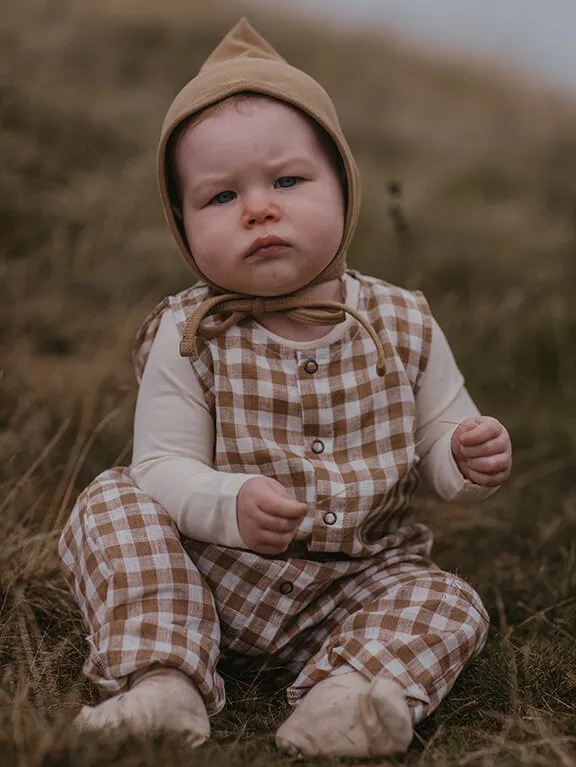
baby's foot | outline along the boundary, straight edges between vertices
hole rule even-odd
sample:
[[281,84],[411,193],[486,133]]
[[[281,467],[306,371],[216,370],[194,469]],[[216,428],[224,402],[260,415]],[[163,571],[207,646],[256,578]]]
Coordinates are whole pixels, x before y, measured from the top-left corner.
[[73,725],[81,731],[111,729],[119,727],[126,727],[139,734],[143,734],[157,728],[167,729],[184,735],[190,746],[196,747],[208,740],[210,733],[210,724],[203,700],[194,684],[187,675],[175,669],[159,667],[134,675],[129,690],[105,701],[95,707],[83,706]]
[[329,678],[314,686],[276,733],[276,744],[282,750],[292,754],[301,754],[305,756],[349,756],[363,758],[396,754],[405,752],[410,744],[413,732],[410,714],[402,688],[394,681],[383,678],[375,678],[370,682],[358,672],[351,672],[338,676]]

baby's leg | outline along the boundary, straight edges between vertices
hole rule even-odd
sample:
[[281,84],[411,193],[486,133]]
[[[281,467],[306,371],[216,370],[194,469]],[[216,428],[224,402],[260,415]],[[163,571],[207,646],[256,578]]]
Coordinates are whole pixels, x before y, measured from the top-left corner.
[[191,741],[206,739],[209,733],[207,713],[217,713],[224,705],[224,685],[215,668],[219,655],[220,631],[212,594],[183,548],[178,531],[165,510],[137,488],[125,468],[116,468],[103,473],[81,494],[60,539],[59,549],[65,576],[76,597],[88,626],[90,654],[85,666],[87,676],[112,698],[94,708],[84,707],[79,718],[80,726],[105,727],[127,721],[139,730],[168,725],[174,729],[187,730]]
[[469,584],[457,577],[434,568],[402,563],[366,577],[365,572],[356,594],[337,608],[348,613],[317,654],[309,661],[288,693],[290,702],[297,704],[295,711],[277,732],[277,744],[284,750],[313,755],[383,756],[406,750],[411,739],[412,727],[430,714],[448,692],[467,661],[481,649],[486,638],[488,618],[480,600]]

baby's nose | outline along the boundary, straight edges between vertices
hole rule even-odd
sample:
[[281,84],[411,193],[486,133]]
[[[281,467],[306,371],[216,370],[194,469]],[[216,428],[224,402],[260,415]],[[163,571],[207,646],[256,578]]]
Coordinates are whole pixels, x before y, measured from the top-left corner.
[[245,229],[249,229],[258,224],[262,224],[268,221],[277,221],[280,217],[280,213],[278,208],[275,204],[265,199],[261,198],[258,200],[253,200],[248,202],[242,217],[242,224]]

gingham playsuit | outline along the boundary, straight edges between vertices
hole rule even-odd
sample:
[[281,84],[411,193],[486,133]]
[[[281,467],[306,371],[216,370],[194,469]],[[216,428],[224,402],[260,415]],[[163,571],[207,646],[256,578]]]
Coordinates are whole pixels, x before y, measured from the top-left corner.
[[[386,375],[375,374],[376,353],[372,340],[358,323],[352,323],[341,340],[302,353],[273,340],[255,320],[243,321],[216,338],[201,341],[191,361],[213,415],[215,432],[214,469],[273,477],[310,510],[287,554],[270,556],[182,538],[167,510],[136,487],[127,467],[117,467],[100,474],[80,496],[59,541],[64,572],[86,619],[90,652],[84,673],[111,695],[125,689],[128,675],[155,662],[180,669],[195,681],[212,715],[225,703],[224,686],[216,664],[226,654],[257,656],[288,666],[296,676],[287,696],[292,705],[320,680],[355,669],[370,678],[376,675],[390,676],[404,688],[416,724],[433,710],[450,689],[466,662],[483,647],[488,625],[487,613],[474,589],[460,577],[442,571],[429,558],[433,538],[426,526],[413,520],[409,502],[419,481],[414,436],[415,396],[430,348],[430,313],[423,296],[350,271],[360,282],[359,310],[370,321],[384,343]],[[145,322],[136,339],[134,359],[139,380],[163,312],[171,311],[181,334],[192,311],[213,292],[201,283],[163,301]]]

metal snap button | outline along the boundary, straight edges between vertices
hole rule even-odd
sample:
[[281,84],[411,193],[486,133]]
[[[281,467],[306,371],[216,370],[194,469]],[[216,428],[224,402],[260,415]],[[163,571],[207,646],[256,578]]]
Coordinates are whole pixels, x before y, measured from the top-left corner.
[[315,374],[318,370],[318,365],[316,361],[312,359],[310,359],[305,362],[304,367],[305,371],[310,374]]
[[294,588],[293,583],[292,583],[288,581],[284,581],[280,584],[279,589],[282,594],[286,595],[290,594],[293,590]]
[[320,440],[314,440],[312,443],[311,447],[312,451],[316,454],[320,454],[324,451],[325,447],[324,443]]
[[323,517],[323,521],[328,525],[332,525],[336,523],[337,519],[337,515],[333,512],[329,511],[325,513]]

